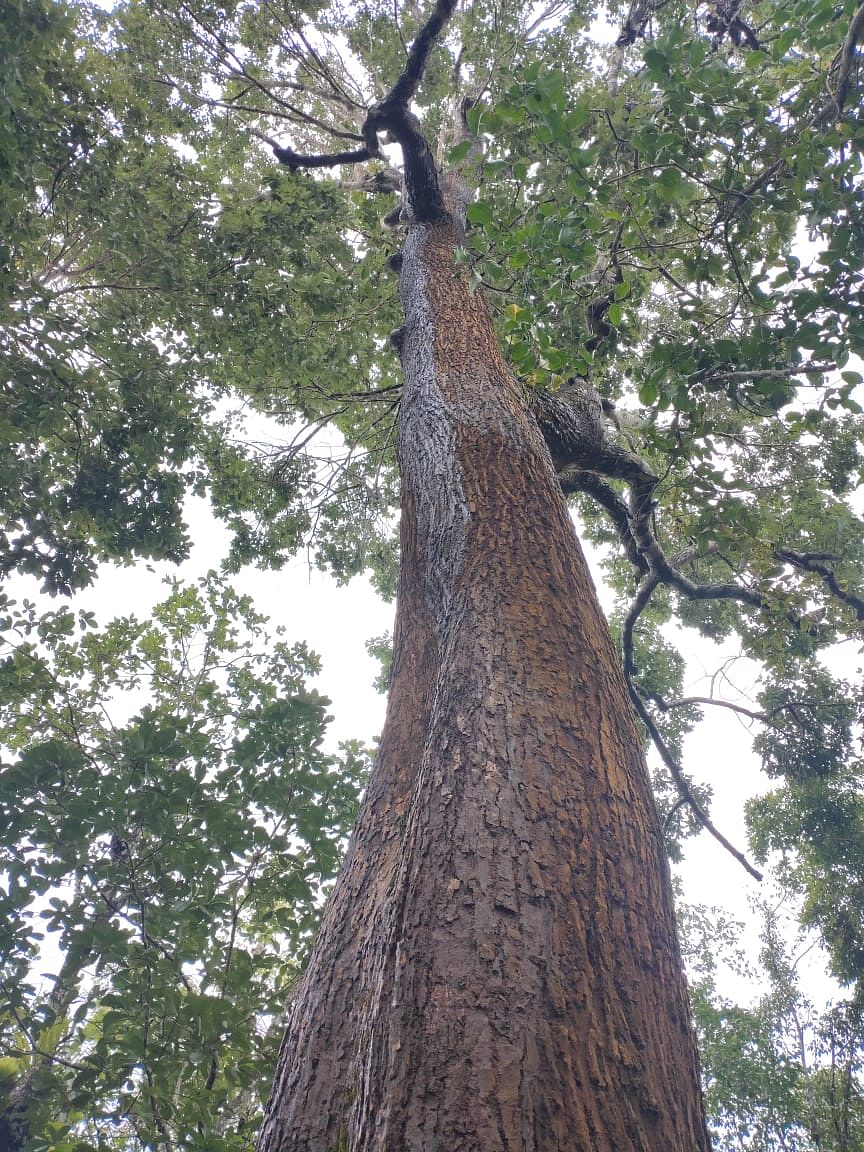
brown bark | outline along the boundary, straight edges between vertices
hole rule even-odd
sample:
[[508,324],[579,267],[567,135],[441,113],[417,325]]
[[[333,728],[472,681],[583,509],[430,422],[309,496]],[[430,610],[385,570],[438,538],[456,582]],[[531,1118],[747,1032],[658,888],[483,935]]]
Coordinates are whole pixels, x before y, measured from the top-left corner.
[[696,1152],[707,1148],[694,1044],[676,938],[667,866],[640,746],[618,661],[542,438],[499,351],[485,305],[460,276],[452,259],[461,228],[450,216],[410,226],[402,267],[404,396],[398,421],[403,490],[402,558],[391,691],[380,753],[346,859],[292,1012],[260,1145],[261,1152],[552,1152]]

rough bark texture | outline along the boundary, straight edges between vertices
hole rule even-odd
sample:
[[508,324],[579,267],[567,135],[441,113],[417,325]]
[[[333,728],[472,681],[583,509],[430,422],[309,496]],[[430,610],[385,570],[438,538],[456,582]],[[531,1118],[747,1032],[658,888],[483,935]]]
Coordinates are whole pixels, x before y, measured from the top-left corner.
[[398,421],[403,488],[402,553],[392,686],[381,750],[341,876],[328,906],[313,957],[294,1004],[260,1145],[262,1152],[699,1152],[707,1149],[693,1037],[676,939],[667,866],[647,777],[620,667],[543,440],[497,347],[485,305],[453,267],[460,226],[446,218],[410,226],[402,266],[404,396]]

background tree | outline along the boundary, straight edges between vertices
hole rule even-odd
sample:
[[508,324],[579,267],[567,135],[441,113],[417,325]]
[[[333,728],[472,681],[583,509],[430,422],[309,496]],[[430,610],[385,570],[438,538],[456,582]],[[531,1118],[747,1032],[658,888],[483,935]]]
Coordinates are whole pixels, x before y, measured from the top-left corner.
[[[761,904],[763,919],[762,949],[758,958],[746,955],[740,944],[743,925],[731,922],[715,909],[680,907],[683,947],[691,982],[691,994],[698,1031],[706,1100],[715,1147],[724,1150],[752,1149],[761,1152],[834,1150],[848,1152],[861,1146],[864,1037],[859,1003],[843,1000],[820,1010],[803,990],[801,971],[816,942],[811,934],[791,932],[787,916],[782,914],[782,897],[780,907]],[[748,1005],[740,1005],[717,990],[720,968],[730,969],[759,992]]]
[[244,1148],[254,1132],[263,1089],[274,1059],[286,993],[296,976],[317,914],[321,884],[334,874],[366,761],[356,746],[335,757],[321,751],[327,701],[304,684],[318,664],[305,649],[268,636],[249,601],[213,576],[199,586],[176,586],[147,622],[125,616],[97,632],[66,608],[37,618],[33,607],[4,607],[0,705],[7,754],[17,754],[0,775],[0,819],[3,824],[0,1053],[4,1079],[0,1121],[3,1148],[198,1147]]
[[[663,625],[673,615],[712,638],[734,637],[763,664],[762,700],[735,704],[754,724],[776,790],[750,811],[757,852],[784,856],[783,879],[803,894],[805,915],[829,943],[834,971],[854,988],[860,979],[860,766],[855,755],[858,691],[826,673],[820,655],[861,628],[861,526],[849,502],[860,482],[858,376],[846,359],[861,348],[859,43],[864,17],[855,5],[682,6],[612,8],[616,44],[577,6],[549,10],[530,25],[515,7],[477,5],[454,18],[416,96],[429,140],[453,121],[453,96],[477,100],[467,120],[485,155],[443,133],[451,164],[478,163],[483,195],[468,207],[472,231],[456,255],[468,286],[484,284],[508,360],[519,374],[589,538],[608,547],[606,575],[622,596],[617,626],[634,701],[666,764],[654,787],[670,841],[701,827],[713,782],[683,775],[680,739],[711,700],[682,695],[683,663]],[[394,185],[389,159],[343,169],[341,182],[273,169],[269,142],[298,153],[364,150],[361,125],[398,73],[425,12],[364,5],[353,9],[128,5],[106,14],[39,3],[3,7],[3,262],[4,570],[32,572],[52,591],[85,584],[100,558],[183,555],[182,492],[205,492],[234,528],[233,562],[279,563],[313,527],[316,555],[343,577],[371,565],[384,589],[393,589],[394,427],[400,375],[387,335],[400,321],[386,258],[397,246],[378,221]],[[573,379],[587,379],[606,404],[605,453],[573,446]],[[230,410],[239,403],[285,422],[290,448],[260,452],[244,446]],[[325,468],[313,432],[329,424],[345,440],[334,468]]]

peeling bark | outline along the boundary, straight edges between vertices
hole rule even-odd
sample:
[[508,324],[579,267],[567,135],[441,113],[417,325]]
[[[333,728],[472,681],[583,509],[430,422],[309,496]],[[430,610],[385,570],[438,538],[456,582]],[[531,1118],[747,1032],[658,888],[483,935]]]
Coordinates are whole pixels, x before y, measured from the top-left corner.
[[445,189],[443,216],[410,223],[399,284],[405,317],[401,346],[405,383],[397,433],[402,485],[402,556],[391,689],[381,748],[346,859],[291,1015],[260,1145],[261,1152],[703,1152],[709,1147],[661,834],[623,678],[544,440],[500,354],[482,296],[470,292],[453,259],[462,231],[453,186]]

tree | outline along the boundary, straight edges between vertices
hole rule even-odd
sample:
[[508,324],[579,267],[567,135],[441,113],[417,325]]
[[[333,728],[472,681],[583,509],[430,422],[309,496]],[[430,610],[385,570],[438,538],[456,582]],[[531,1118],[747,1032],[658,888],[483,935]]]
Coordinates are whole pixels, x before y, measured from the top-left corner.
[[[362,124],[363,147],[328,163],[379,156],[378,134],[389,132],[405,157],[402,208],[407,232],[400,259],[400,293],[405,320],[396,340],[405,375],[397,427],[402,490],[400,580],[387,723],[351,846],[292,1010],[262,1141],[263,1149],[551,1147],[707,1149],[698,1076],[661,835],[623,680],[547,450],[512,373],[501,357],[486,304],[456,270],[470,194],[457,175],[441,175],[411,106],[432,45],[455,7],[443,0],[420,30],[398,81]],[[588,395],[555,428],[573,464],[605,452],[600,403]],[[283,148],[277,154],[293,169],[305,161]]]
[[0,774],[0,820],[3,825],[0,966],[4,1005],[0,1017],[0,1146],[10,1150],[172,1147],[246,1148],[256,1127],[262,1093],[278,1042],[284,995],[298,972],[317,913],[321,884],[332,876],[351,822],[366,760],[361,749],[348,746],[338,758],[321,751],[327,701],[304,683],[318,665],[308,651],[268,635],[251,604],[213,575],[198,586],[174,586],[147,622],[128,615],[97,631],[92,617],[63,608],[49,615],[3,602],[0,705],[8,761]]
[[[262,1140],[264,1149],[448,1147],[707,1147],[656,827],[616,665],[537,428],[543,431],[557,469],[578,490],[593,491],[611,514],[643,582],[624,636],[625,670],[635,674],[631,625],[662,582],[698,599],[738,600],[760,611],[769,606],[765,593],[734,583],[696,586],[665,557],[649,521],[657,477],[636,455],[605,440],[600,399],[586,379],[571,379],[558,396],[524,400],[499,354],[488,312],[456,265],[470,194],[458,176],[441,172],[411,106],[433,42],[454,11],[444,0],[421,27],[400,77],[362,122],[360,148],[307,158],[288,148],[273,149],[290,170],[380,158],[379,134],[389,132],[404,154],[401,218],[408,228],[398,267],[405,324],[393,337],[406,375],[396,433],[402,480],[401,567],[390,703],[382,747],[348,856],[292,1012]],[[591,351],[617,327],[616,290],[627,283],[619,267],[620,228],[603,269],[605,292],[586,308]],[[818,573],[859,615],[862,601],[841,590],[823,555],[777,547],[776,556],[802,571]],[[761,51],[757,38],[735,13],[717,19],[716,32]],[[665,199],[681,203],[693,198],[676,165],[661,174]],[[842,54],[831,113],[842,113],[848,79]],[[632,687],[636,709],[663,747],[639,691]],[[632,500],[624,507],[607,480],[626,480]],[[791,606],[786,614],[797,631],[811,631]],[[643,399],[665,374],[660,370],[642,388]],[[666,57],[656,49],[655,69],[667,73]],[[482,224],[493,216],[475,205],[473,218]],[[563,856],[555,887],[547,881]]]
[[[682,943],[688,970],[714,1147],[729,1152],[746,1149],[757,1152],[850,1152],[861,1147],[864,1092],[861,1073],[864,1042],[860,1004],[853,997],[819,1009],[803,990],[800,966],[817,944],[812,933],[791,932],[776,903],[773,907],[763,902],[762,950],[757,964],[740,947],[743,924],[730,922],[714,909],[681,907]],[[717,978],[720,968],[732,969],[758,992],[750,1004],[740,1006],[718,992]]]
[[[177,229],[174,199],[143,268],[177,270],[180,290],[132,304],[102,330],[114,356],[147,333],[149,361],[162,373],[179,367],[195,417],[189,457],[140,456],[144,476],[176,484],[185,459],[196,461],[189,482],[210,493],[238,527],[236,558],[277,562],[314,522],[318,557],[343,576],[368,565],[391,584],[394,441],[402,464],[401,577],[388,726],[345,872],[296,1007],[263,1146],[399,1146],[435,1123],[445,1144],[493,1147],[566,1138],[573,1147],[706,1146],[657,825],[623,685],[669,774],[654,781],[668,840],[708,827],[709,784],[684,775],[680,740],[701,709],[719,703],[759,725],[762,756],[795,803],[753,807],[759,853],[782,852],[844,980],[861,979],[855,885],[844,885],[839,916],[829,870],[840,858],[853,881],[861,875],[854,836],[823,850],[824,827],[861,828],[849,692],[821,668],[820,652],[861,628],[861,525],[846,499],[860,483],[858,375],[846,362],[862,345],[858,51],[864,15],[852,5],[709,5],[694,15],[673,2],[611,10],[620,27],[600,69],[587,5],[530,15],[507,4],[393,13],[389,4],[353,8],[129,4],[87,34],[82,56],[119,80],[101,124],[116,147],[88,149],[88,173],[110,155],[146,161],[156,140],[168,198],[195,180],[193,226]],[[762,703],[682,695],[682,661],[660,627],[672,613],[710,637],[736,636],[763,666]],[[204,419],[211,385],[303,429],[284,452],[251,461]],[[607,573],[624,602],[613,622],[624,658],[622,682],[561,500],[573,495],[589,538],[612,547]],[[371,193],[390,195],[403,181],[401,254],[381,243]],[[147,549],[107,546],[74,505],[65,525],[89,559]],[[97,318],[152,284],[135,275],[98,284]],[[310,434],[329,423],[345,438],[345,457],[326,475]],[[134,219],[136,183],[97,183],[117,221]],[[42,463],[80,459],[74,434],[37,437]],[[399,264],[405,323],[393,333],[406,384],[386,343],[397,305],[386,267]],[[87,263],[61,267],[49,301],[53,309]],[[270,535],[251,522],[266,499],[287,530]],[[386,131],[402,146],[398,182],[382,149]],[[280,1089],[295,1082],[306,1115],[294,1116]],[[72,363],[91,372],[102,347],[90,344]],[[45,484],[32,507],[57,504],[58,487]],[[342,184],[306,172],[342,163]],[[159,118],[144,122],[143,104],[158,91]],[[66,434],[88,405],[76,393]],[[799,243],[802,221],[815,239],[812,255]],[[33,297],[25,293],[10,311],[17,322]],[[278,174],[261,144],[285,163]]]

